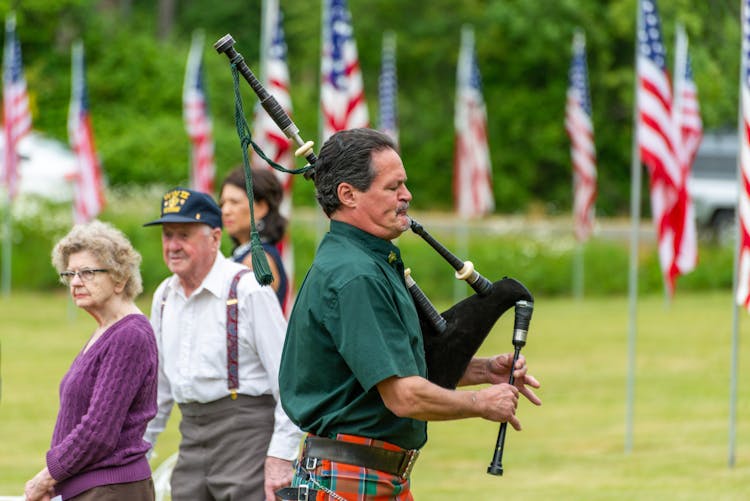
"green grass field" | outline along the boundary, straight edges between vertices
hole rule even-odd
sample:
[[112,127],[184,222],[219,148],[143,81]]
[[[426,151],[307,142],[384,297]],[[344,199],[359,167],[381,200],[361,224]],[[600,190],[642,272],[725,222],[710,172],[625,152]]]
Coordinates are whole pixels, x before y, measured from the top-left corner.
[[[732,302],[729,292],[679,292],[669,307],[662,296],[641,297],[638,304],[633,449],[625,454],[625,433],[628,320],[628,303],[626,297],[601,297],[581,300],[537,298],[525,354],[533,374],[541,380],[544,405],[538,409],[524,401],[518,406],[523,432],[508,431],[504,460],[505,476],[496,478],[485,473],[494,449],[498,426],[478,419],[429,424],[429,440],[413,472],[413,491],[419,501],[516,499],[521,500],[750,500],[750,390],[742,373],[750,372],[750,351],[746,347],[750,324],[746,313],[740,312],[740,346],[735,467],[728,468],[729,396],[732,319]],[[66,369],[95,326],[92,318],[71,306],[66,294],[21,292],[0,299],[2,358],[2,399],[0,403],[0,495],[21,495],[25,481],[41,469],[57,412],[57,386]],[[512,315],[503,316],[481,350],[483,354],[511,351]],[[155,466],[175,450],[178,439],[176,414],[158,444]],[[147,312],[148,297],[139,302]]]

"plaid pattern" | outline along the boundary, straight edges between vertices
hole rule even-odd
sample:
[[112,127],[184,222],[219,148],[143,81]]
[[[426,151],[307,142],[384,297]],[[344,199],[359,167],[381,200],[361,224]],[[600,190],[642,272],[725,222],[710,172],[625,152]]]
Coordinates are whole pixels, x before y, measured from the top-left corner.
[[[414,501],[410,489],[410,480],[383,472],[353,465],[325,460],[320,461],[314,470],[305,470],[304,451],[303,447],[303,455],[299,462],[292,486],[308,485],[310,489],[318,489],[315,501],[333,501],[337,499],[324,491],[321,487],[335,492],[339,497],[349,501]],[[336,440],[382,448],[395,451],[404,451],[400,447],[386,442],[353,435],[337,434]]]

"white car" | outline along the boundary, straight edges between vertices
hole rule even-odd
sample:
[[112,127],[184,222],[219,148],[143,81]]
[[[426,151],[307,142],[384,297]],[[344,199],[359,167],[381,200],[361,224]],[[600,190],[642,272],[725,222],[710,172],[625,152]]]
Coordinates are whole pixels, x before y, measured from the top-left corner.
[[[37,132],[32,131],[19,141],[18,152],[20,158],[19,169],[19,194],[36,195],[57,202],[64,202],[72,200],[73,194],[72,178],[77,170],[77,160],[68,146],[63,142],[44,136]],[[0,163],[4,157],[4,136],[0,133]]]
[[688,181],[688,187],[695,209],[697,227],[699,232],[721,244],[727,243],[733,240],[736,234],[735,211],[738,195],[737,160],[738,139],[736,133],[708,133],[704,136]]

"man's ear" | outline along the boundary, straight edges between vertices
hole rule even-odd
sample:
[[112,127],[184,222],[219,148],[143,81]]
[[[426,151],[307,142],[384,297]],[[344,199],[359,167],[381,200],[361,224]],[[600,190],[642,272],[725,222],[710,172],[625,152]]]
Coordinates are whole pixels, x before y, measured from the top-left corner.
[[337,190],[337,194],[341,204],[349,208],[355,208],[357,203],[357,191],[352,185],[348,183],[343,182],[338,185]]
[[210,233],[212,242],[218,247],[221,243],[222,233],[222,229],[217,227],[218,228],[212,228]]

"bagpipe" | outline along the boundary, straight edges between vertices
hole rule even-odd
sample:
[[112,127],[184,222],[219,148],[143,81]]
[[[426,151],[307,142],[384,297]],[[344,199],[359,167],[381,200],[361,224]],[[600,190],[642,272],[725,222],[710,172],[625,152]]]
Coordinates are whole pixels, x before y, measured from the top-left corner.
[[[467,282],[476,293],[443,312],[437,310],[411,276],[410,270],[405,271],[405,282],[413,298],[418,312],[423,339],[429,380],[445,388],[455,389],[471,361],[499,318],[512,307],[516,308],[512,342],[514,349],[513,363],[509,383],[514,384],[513,369],[519,357],[521,348],[525,345],[533,309],[533,296],[523,284],[514,279],[506,277],[492,283],[476,271],[471,261],[462,261],[436,240],[417,222],[412,219],[410,225],[412,231],[423,239],[454,268],[456,278]],[[219,54],[225,54],[230,61],[235,79],[235,92],[237,93],[237,71],[245,79],[259,99],[261,105],[281,130],[297,147],[294,156],[303,157],[309,162],[305,169],[286,172],[303,173],[307,179],[314,178],[314,171],[317,158],[313,150],[313,143],[302,139],[297,127],[273,96],[269,94],[234,48],[235,40],[228,34],[215,42],[214,47]],[[507,423],[501,423],[492,460],[487,470],[491,475],[503,475],[502,459]]]

